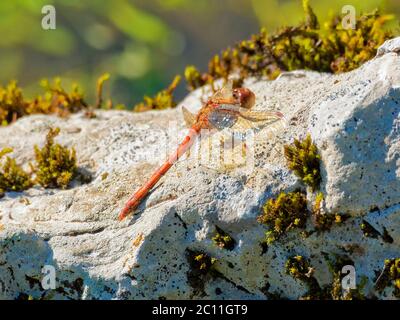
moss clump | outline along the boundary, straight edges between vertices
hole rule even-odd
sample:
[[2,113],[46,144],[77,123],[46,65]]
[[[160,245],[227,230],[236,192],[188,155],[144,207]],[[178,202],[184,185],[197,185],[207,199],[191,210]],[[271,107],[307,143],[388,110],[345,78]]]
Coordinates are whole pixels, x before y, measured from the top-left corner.
[[315,202],[313,208],[313,214],[314,222],[315,226],[318,231],[326,231],[330,230],[333,224],[339,224],[346,220],[349,216],[342,214],[338,214],[326,213],[322,212],[322,203],[324,199],[324,196],[322,192],[318,192],[316,196]]
[[62,86],[60,78],[55,78],[53,83],[46,79],[41,80],[41,86],[45,89],[45,93],[43,96],[39,96],[30,103],[27,109],[29,114],[37,113],[52,114],[56,114],[60,116],[68,116],[69,114],[78,112],[88,107],[88,105],[84,99],[83,92],[76,83],[73,84],[70,92],[66,91]]
[[360,226],[364,236],[367,237],[378,239],[381,235],[379,231],[375,229],[372,225],[365,220],[363,220]]
[[322,295],[322,291],[317,281],[313,275],[314,271],[314,267],[311,267],[310,263],[307,259],[299,255],[289,257],[285,264],[285,273],[303,282],[307,286],[308,290],[306,295],[301,299],[308,300],[317,300],[321,299]]
[[311,136],[307,135],[305,139],[301,141],[296,139],[294,140],[293,144],[284,146],[284,155],[287,161],[288,168],[294,172],[304,183],[312,188],[312,190],[316,190],[319,186],[321,180],[320,171],[320,161],[321,159],[316,146],[312,141]]
[[173,93],[178,85],[181,79],[180,75],[177,75],[167,89],[160,91],[153,97],[144,96],[144,101],[134,106],[133,110],[136,112],[140,112],[152,110],[160,110],[169,108],[173,108],[177,105],[173,98]]
[[233,250],[233,249],[235,245],[235,240],[227,233],[217,226],[216,227],[216,233],[214,237],[212,237],[212,240],[218,247],[223,248],[229,250]]
[[[29,174],[23,170],[20,166],[18,166],[15,160],[7,156],[4,162],[0,162],[0,194],[1,194],[7,191],[15,191],[17,192],[25,190],[32,186],[32,182]],[[0,160],[7,154],[13,151],[11,148],[6,148],[0,151]]]
[[227,79],[229,75],[235,74],[242,79],[252,76],[265,76],[274,79],[283,71],[302,69],[336,73],[349,71],[354,69],[375,56],[378,47],[386,40],[393,37],[393,33],[382,28],[393,17],[389,15],[381,15],[376,11],[372,13],[363,15],[357,18],[355,29],[343,29],[341,16],[337,15],[326,22],[321,24],[324,28],[320,28],[320,24],[310,5],[308,0],[303,0],[303,6],[305,14],[305,21],[296,26],[282,28],[269,35],[264,28],[248,40],[241,41],[233,47],[225,50],[219,55],[214,56],[209,63],[208,73],[202,74],[193,68],[189,69],[187,79],[189,88],[194,89],[207,83],[212,83],[216,79]]
[[198,252],[194,254],[192,258],[193,260],[193,264],[192,266],[197,270],[204,274],[208,273],[212,270],[213,266],[217,260],[216,258],[213,258],[208,255],[207,254]]
[[[83,92],[79,86],[74,83],[70,91],[63,88],[60,78],[55,78],[52,83],[48,79],[43,79],[40,84],[44,91],[43,95],[39,95],[32,99],[26,99],[23,95],[22,89],[17,86],[17,81],[12,81],[4,87],[0,86],[0,125],[7,125],[15,121],[19,118],[27,115],[36,114],[56,114],[63,117],[84,110],[87,117],[94,117],[93,109],[103,108],[103,97],[102,97],[104,82],[109,79],[109,74],[104,74],[97,79],[96,92],[97,96],[96,103],[94,107],[88,104],[85,99]],[[124,105],[118,105],[114,107],[111,100],[107,100],[106,108],[124,109]]]
[[[96,102],[95,107],[99,109],[103,107],[103,91],[104,83],[110,79],[110,75],[109,73],[105,73],[98,78],[96,86]],[[107,105],[110,106],[112,103],[110,100]]]
[[5,87],[0,86],[0,124],[3,126],[15,121],[26,114],[26,104],[23,97],[21,88],[18,87],[16,81],[12,81]]
[[206,281],[215,277],[219,275],[218,271],[215,268],[216,259],[210,256],[206,253],[201,251],[193,251],[189,249],[186,249],[186,255],[189,265],[189,269],[187,275],[188,282],[193,289],[194,296],[200,295],[201,297],[206,295],[204,288]]
[[391,285],[394,287],[393,293],[395,297],[400,298],[400,258],[395,258],[393,259],[386,259],[384,262],[384,268],[377,280],[375,286],[376,289],[381,292],[387,287]]
[[207,74],[202,74],[198,71],[196,67],[192,65],[190,65],[186,67],[184,72],[184,76],[187,82],[189,90],[193,90],[204,85],[208,83],[209,78]]
[[23,95],[22,89],[17,86],[17,81],[12,81],[5,87],[0,87],[0,123],[3,125],[7,125],[15,121],[19,118],[27,115],[40,113],[43,114],[57,114],[61,116],[65,116],[83,109],[87,108],[87,104],[84,99],[80,89],[75,83],[73,86],[71,92],[67,92],[61,85],[61,80],[57,77],[51,85],[48,80],[42,80],[41,85],[45,90],[44,95],[40,95],[33,99],[26,99]]
[[34,147],[36,163],[34,170],[36,174],[36,179],[39,184],[46,188],[67,188],[77,172],[76,153],[74,148],[70,149],[54,143],[54,138],[59,134],[60,130],[59,128],[51,128],[47,134],[45,146],[41,149],[37,146]]
[[364,277],[360,283],[357,288],[353,289],[344,290],[342,286],[342,278],[346,275],[342,273],[343,266],[354,266],[354,262],[346,255],[332,254],[334,255],[323,254],[326,260],[333,279],[331,284],[323,288],[324,294],[328,299],[339,300],[364,300],[365,297],[362,291],[366,284],[367,278]]
[[266,243],[270,244],[276,240],[286,232],[295,228],[304,228],[308,214],[306,200],[306,196],[300,192],[291,192],[289,193],[282,193],[275,199],[269,199],[263,207],[263,213],[258,217],[258,221],[269,226],[271,230],[266,233]]
[[300,298],[303,300],[342,300],[365,299],[364,295],[361,293],[366,283],[366,278],[364,278],[362,283],[355,289],[350,289],[349,291],[343,292],[342,285],[342,267],[346,265],[352,265],[354,264],[348,257],[344,256],[335,255],[334,260],[328,259],[328,265],[332,275],[332,283],[321,287],[316,279],[313,275],[314,269],[308,260],[302,256],[298,255],[290,257],[286,262],[285,267],[286,273],[303,282],[307,286],[308,290],[306,294]]
[[288,274],[297,279],[302,280],[306,280],[310,278],[313,272],[313,267],[312,269],[308,261],[302,256],[298,255],[296,256],[290,257],[286,262],[285,267],[287,275]]

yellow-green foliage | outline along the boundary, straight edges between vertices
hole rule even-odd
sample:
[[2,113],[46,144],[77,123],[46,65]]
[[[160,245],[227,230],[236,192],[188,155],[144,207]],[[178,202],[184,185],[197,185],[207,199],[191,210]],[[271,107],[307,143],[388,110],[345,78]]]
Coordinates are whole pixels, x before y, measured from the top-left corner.
[[309,262],[302,256],[299,255],[291,257],[286,261],[285,267],[287,275],[288,274],[295,278],[301,280],[309,279],[313,271],[312,267],[311,269]]
[[314,190],[318,188],[321,180],[320,173],[320,159],[321,159],[316,146],[312,141],[311,136],[307,134],[307,137],[302,141],[295,139],[293,144],[284,146],[284,155],[287,161],[288,168],[294,171],[294,172],[305,184],[309,186]]
[[317,230],[322,231],[326,231],[330,230],[330,229],[334,223],[339,224],[343,222],[347,217],[347,216],[339,214],[325,213],[322,212],[321,208],[324,197],[322,192],[318,192],[316,196],[315,202],[313,208],[313,216],[315,225]]
[[306,196],[300,192],[291,192],[289,193],[282,193],[275,199],[269,199],[263,207],[263,213],[258,218],[259,222],[267,225],[271,228],[266,234],[266,241],[268,245],[273,242],[286,232],[294,228],[300,228],[304,227],[307,219],[308,213],[306,201]]
[[308,260],[302,256],[299,255],[290,257],[286,262],[285,269],[287,274],[303,282],[307,286],[308,292],[300,299],[305,300],[342,300],[365,299],[364,295],[362,294],[362,290],[367,282],[365,277],[356,289],[352,289],[347,292],[343,291],[341,282],[343,274],[341,273],[343,265],[353,265],[353,262],[345,256],[341,256],[335,255],[334,261],[328,260],[328,266],[332,276],[332,280],[331,284],[326,285],[321,288],[317,280],[313,275],[314,269]]
[[216,226],[216,233],[214,237],[212,237],[212,240],[218,247],[223,248],[228,250],[232,250],[234,248],[235,242],[233,238],[227,233],[220,228]]
[[[7,125],[15,121],[19,118],[27,115],[36,114],[56,114],[63,117],[84,110],[86,111],[89,117],[93,116],[93,108],[85,101],[83,92],[77,84],[72,85],[71,91],[65,90],[62,86],[60,78],[55,78],[51,84],[47,79],[43,79],[40,84],[44,91],[43,95],[39,95],[32,99],[26,99],[23,95],[22,89],[17,86],[17,81],[12,81],[5,87],[0,86],[0,125]],[[96,91],[97,95],[95,108],[103,108],[103,99],[102,97],[104,82],[109,79],[109,74],[105,74],[100,76],[97,82]],[[112,108],[112,103],[110,99],[107,102],[107,108]],[[122,105],[117,105],[115,109],[122,109]]]
[[36,163],[35,170],[37,182],[45,188],[54,187],[67,188],[69,184],[74,177],[77,171],[76,156],[75,148],[69,149],[54,142],[54,138],[59,134],[60,130],[59,128],[52,129],[52,127],[47,134],[45,146],[42,149],[35,145],[34,149],[35,153]]
[[22,89],[18,87],[16,81],[12,81],[4,88],[0,86],[0,122],[3,126],[15,121],[22,116],[39,113],[48,114],[57,114],[61,116],[65,116],[71,113],[79,111],[87,107],[87,105],[83,98],[83,95],[77,85],[73,85],[71,93],[69,93],[62,88],[60,79],[57,77],[52,85],[46,80],[42,80],[41,84],[45,91],[44,95],[40,95],[33,99],[25,99],[23,95]]
[[323,290],[324,291],[323,295],[325,299],[342,300],[361,300],[366,299],[362,291],[366,284],[368,279],[366,277],[362,277],[362,279],[355,289],[344,290],[342,286],[342,279],[345,274],[341,273],[344,266],[349,265],[354,266],[354,263],[348,256],[344,255],[332,254],[330,255],[324,254],[326,260],[333,279],[331,284],[324,287]]
[[5,87],[0,86],[0,125],[6,125],[12,122],[25,115],[27,106],[22,94],[22,90],[18,87],[16,81],[12,81]]
[[400,258],[396,258],[394,259],[386,259],[384,263],[384,267],[383,271],[379,277],[376,282],[376,289],[380,291],[384,290],[387,286],[392,285],[394,288],[393,294],[398,298],[400,298]]
[[349,71],[354,69],[375,56],[377,48],[386,40],[394,36],[383,28],[386,22],[392,19],[391,15],[381,15],[376,11],[372,13],[362,15],[356,19],[356,29],[343,29],[341,16],[335,16],[323,24],[321,29],[317,18],[307,0],[302,0],[305,13],[305,22],[293,27],[284,27],[269,35],[264,28],[248,40],[243,41],[215,56],[210,60],[208,73],[200,76],[200,72],[192,68],[185,74],[190,88],[194,89],[205,84],[204,78],[209,82],[221,78],[226,80],[228,76],[234,73],[242,79],[251,76],[266,76],[271,79],[275,79],[282,71],[289,71],[299,69],[304,69],[335,73]]
[[191,65],[190,65],[186,67],[184,72],[184,76],[188,84],[188,88],[189,90],[193,90],[206,84],[208,79],[208,78],[207,74],[200,74],[200,73],[195,66]]
[[67,92],[62,86],[60,78],[55,78],[52,84],[46,79],[41,80],[41,85],[45,90],[45,94],[36,98],[29,108],[29,113],[43,113],[48,114],[53,113],[64,116],[80,111],[88,107],[88,105],[85,101],[81,90],[77,84],[72,84],[71,92]]
[[[103,104],[103,91],[104,83],[110,79],[110,75],[109,73],[105,73],[98,78],[96,86],[96,98],[97,96],[96,103],[96,108],[102,108]],[[111,103],[110,101],[109,104]]]
[[11,148],[5,148],[2,150],[0,150],[0,194],[6,191],[22,191],[27,189],[31,187],[32,183],[31,179],[29,174],[23,170],[20,166],[18,166],[15,160],[7,156],[5,161],[1,161],[4,156],[9,153],[13,151]]
[[191,264],[192,268],[196,270],[203,274],[206,274],[213,270],[214,264],[216,263],[217,259],[209,256],[208,254],[201,252],[192,252],[191,255]]
[[380,232],[377,230],[369,223],[365,220],[363,220],[360,226],[360,227],[365,237],[375,238],[379,238],[380,236]]
[[150,97],[146,96],[144,97],[144,101],[134,106],[134,111],[139,112],[147,111],[152,110],[160,110],[169,108],[173,108],[177,105],[173,98],[173,94],[182,77],[176,76],[168,88],[157,93],[154,97]]

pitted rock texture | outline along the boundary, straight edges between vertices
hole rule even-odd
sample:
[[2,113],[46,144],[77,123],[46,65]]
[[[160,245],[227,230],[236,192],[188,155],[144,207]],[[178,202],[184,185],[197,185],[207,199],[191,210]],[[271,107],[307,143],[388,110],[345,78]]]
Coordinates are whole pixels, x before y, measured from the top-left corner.
[[[266,299],[274,297],[297,299],[307,292],[306,286],[285,273],[285,262],[290,256],[301,255],[310,260],[316,280],[322,286],[333,282],[325,256],[346,255],[354,262],[357,282],[367,279],[363,292],[368,298],[395,299],[392,286],[378,292],[373,286],[382,269],[385,259],[400,257],[400,73],[399,39],[394,39],[383,45],[376,58],[350,73],[335,75],[303,71],[284,73],[275,81],[248,79],[246,85],[257,94],[256,110],[280,110],[287,119],[287,127],[276,127],[273,132],[261,132],[257,136],[252,165],[241,170],[225,166],[209,166],[196,160],[207,141],[201,141],[188,156],[180,160],[162,179],[155,189],[139,208],[138,213],[122,222],[117,221],[118,212],[133,191],[143,183],[184,136],[185,128],[180,109],[182,105],[193,111],[200,109],[204,88],[191,93],[177,109],[137,114],[125,111],[97,111],[96,119],[86,119],[83,114],[76,114],[67,119],[40,115],[26,117],[7,127],[0,128],[0,148],[7,146],[14,148],[13,157],[23,164],[33,160],[33,144],[43,145],[48,126],[58,126],[62,131],[56,142],[76,148],[80,170],[91,174],[93,180],[85,185],[75,181],[69,190],[43,189],[37,186],[22,193],[7,193],[0,201],[0,299],[13,299],[31,296],[36,299],[196,299]],[[264,202],[282,192],[305,188],[286,166],[281,147],[295,138],[304,138],[309,132],[319,148],[322,159],[322,181],[320,187],[325,197],[324,212],[348,214],[349,219],[325,232],[313,232],[305,239],[298,230],[291,231],[267,248],[260,245],[267,228],[255,221]],[[192,251],[203,252],[216,259],[216,275],[200,276],[193,271],[188,260]],[[231,251],[217,247],[211,239],[217,226],[235,238],[236,245]],[[44,280],[48,266],[55,267],[55,288],[47,288]],[[366,221],[376,229],[376,237],[366,237],[359,226]],[[316,195],[306,190],[311,201]],[[309,231],[313,228],[310,218],[307,227]]]

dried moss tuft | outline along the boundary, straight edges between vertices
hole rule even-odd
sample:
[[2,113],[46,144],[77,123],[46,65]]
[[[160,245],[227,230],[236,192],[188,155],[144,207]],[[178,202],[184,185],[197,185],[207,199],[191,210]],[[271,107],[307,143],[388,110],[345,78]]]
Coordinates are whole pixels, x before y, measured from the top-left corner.
[[321,207],[322,209],[322,203],[324,199],[323,193],[322,192],[318,192],[316,196],[315,202],[313,208],[313,214],[314,222],[315,226],[318,231],[329,231],[334,224],[340,224],[345,221],[348,217],[348,215],[342,214],[337,214],[322,212]]
[[32,182],[30,176],[30,174],[25,171],[18,165],[17,166],[16,160],[6,156],[5,161],[1,161],[4,156],[9,153],[13,151],[11,148],[5,148],[0,151],[0,194],[9,191],[14,191],[19,192],[27,189],[32,186]]
[[173,98],[173,94],[181,79],[180,75],[177,75],[167,89],[160,91],[153,97],[144,96],[144,101],[134,106],[133,111],[138,112],[153,110],[161,110],[169,108],[174,108],[177,104]]
[[296,228],[302,228],[304,227],[309,213],[307,208],[306,197],[302,192],[291,192],[289,193],[282,193],[275,199],[269,199],[263,207],[263,213],[258,218],[259,222],[267,225],[271,228],[266,234],[266,243],[270,244],[281,237],[284,233]]
[[19,118],[23,116],[27,113],[26,108],[26,103],[23,97],[21,88],[18,87],[16,81],[12,81],[5,87],[0,86],[0,124],[4,126],[10,123],[15,121]]
[[74,148],[69,149],[59,144],[54,143],[54,138],[59,134],[60,130],[59,128],[51,128],[47,134],[45,146],[42,149],[35,145],[34,147],[36,163],[34,170],[36,174],[36,179],[39,184],[46,188],[67,188],[77,172],[76,153]]
[[294,140],[293,144],[284,146],[284,155],[287,161],[288,168],[294,172],[305,184],[309,186],[314,190],[318,189],[321,180],[320,171],[320,159],[321,159],[316,146],[312,141],[311,136],[307,135],[305,139],[301,141],[296,139]]
[[305,14],[305,21],[296,26],[282,28],[269,35],[264,28],[248,40],[241,41],[232,48],[228,48],[212,58],[209,63],[208,73],[203,74],[191,68],[187,78],[189,89],[194,89],[205,84],[205,81],[195,81],[201,79],[207,79],[207,83],[212,83],[217,79],[226,79],[232,75],[241,78],[266,76],[270,79],[275,79],[281,72],[301,69],[337,73],[350,71],[358,67],[375,56],[377,49],[384,41],[393,37],[393,32],[385,30],[384,25],[394,17],[390,15],[381,15],[377,11],[357,17],[355,29],[344,29],[342,25],[342,19],[340,15],[335,16],[320,25],[317,17],[309,4],[309,0],[303,0],[303,6]]
[[332,277],[332,282],[329,284],[322,287],[318,283],[317,279],[313,276],[314,270],[309,261],[309,260],[299,255],[290,257],[286,262],[285,267],[286,273],[303,282],[307,286],[308,290],[306,294],[300,298],[303,300],[359,300],[366,299],[362,292],[367,280],[365,276],[356,289],[343,290],[342,285],[342,276],[343,278],[342,270],[343,266],[355,264],[346,256],[334,255],[333,259],[329,258],[327,254],[325,254]]
[[386,259],[384,262],[384,268],[377,280],[375,286],[376,289],[381,292],[388,286],[393,286],[393,293],[395,297],[400,298],[400,258],[395,258],[391,259]]
[[212,237],[212,240],[218,247],[229,250],[233,250],[233,249],[235,245],[235,240],[227,233],[217,226],[216,227],[216,233],[214,237]]

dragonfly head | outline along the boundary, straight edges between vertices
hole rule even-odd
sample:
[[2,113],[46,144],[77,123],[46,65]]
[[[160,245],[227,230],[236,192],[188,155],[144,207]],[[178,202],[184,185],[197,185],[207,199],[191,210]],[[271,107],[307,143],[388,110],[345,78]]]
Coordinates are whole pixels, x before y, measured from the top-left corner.
[[249,109],[253,107],[255,103],[255,94],[250,90],[246,88],[235,88],[232,93],[233,97],[238,103],[243,108]]

